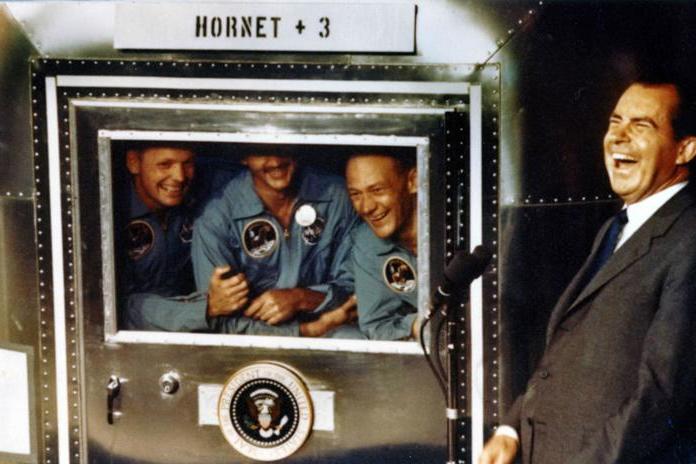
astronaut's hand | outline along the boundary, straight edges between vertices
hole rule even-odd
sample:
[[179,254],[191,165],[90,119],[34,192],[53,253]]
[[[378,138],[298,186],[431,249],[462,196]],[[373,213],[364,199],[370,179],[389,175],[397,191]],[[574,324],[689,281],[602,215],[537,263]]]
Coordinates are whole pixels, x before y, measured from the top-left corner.
[[513,462],[517,454],[519,447],[518,441],[510,437],[502,435],[494,435],[486,444],[479,458],[479,464],[509,464]]
[[227,278],[224,274],[228,273],[230,269],[229,265],[224,267],[216,267],[213,271],[209,284],[208,293],[207,313],[208,317],[227,316],[243,308],[248,302],[249,287],[245,274],[239,273]]
[[271,325],[274,325],[292,319],[299,310],[298,305],[297,296],[294,291],[296,289],[275,289],[268,290],[253,300],[244,313],[245,316],[266,322]]
[[311,311],[320,305],[325,296],[323,293],[308,289],[300,288],[294,288],[290,289],[276,289],[268,290],[252,301],[247,309],[243,314],[248,317],[263,321],[271,325],[275,325],[291,319],[300,311]]
[[353,295],[340,306],[334,309],[324,312],[317,320],[300,324],[300,335],[306,337],[320,337],[332,330],[344,324],[357,320],[358,316],[357,311],[357,298]]

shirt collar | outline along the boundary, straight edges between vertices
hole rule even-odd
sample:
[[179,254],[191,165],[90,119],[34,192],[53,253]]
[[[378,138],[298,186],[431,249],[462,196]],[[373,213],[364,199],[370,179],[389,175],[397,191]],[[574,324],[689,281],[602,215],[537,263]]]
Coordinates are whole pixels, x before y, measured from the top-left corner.
[[131,180],[130,185],[130,211],[129,215],[130,219],[141,217],[147,215],[151,213],[150,209],[148,208],[140,198],[135,189],[134,183]]
[[669,187],[654,194],[636,203],[623,206],[626,210],[628,221],[623,230],[619,242],[617,243],[616,250],[620,247],[646,222],[668,201],[687,185],[689,181],[685,181]]
[[[257,216],[266,211],[262,201],[256,192],[251,173],[248,169],[245,169],[239,176],[239,188],[234,191],[236,207],[233,213],[233,218],[243,218]],[[317,185],[323,185],[323,182],[318,182],[316,178],[319,174],[308,168],[300,168],[296,173],[296,178],[300,183],[297,198],[297,205],[309,202],[327,202],[332,201],[330,197],[323,198]]]
[[397,242],[393,240],[389,239],[383,239],[375,235],[376,242],[374,251],[377,255],[382,256],[397,252],[403,253],[409,256],[413,256],[409,250],[402,246]]
[[378,237],[379,243],[379,247],[375,250],[377,255],[386,255],[396,251],[406,251],[403,249],[394,242],[390,240],[385,240]]
[[[248,169],[244,169],[239,175],[237,182],[239,187],[234,189],[230,194],[235,196],[231,199],[236,206],[233,210],[233,217],[240,218],[250,217],[260,215],[264,210],[264,205],[254,189],[253,181],[251,173]],[[232,182],[235,183],[234,179]]]
[[688,182],[685,181],[671,186],[652,195],[638,202],[626,206],[628,222],[634,224],[638,227],[644,223],[662,206],[670,199],[686,186]]

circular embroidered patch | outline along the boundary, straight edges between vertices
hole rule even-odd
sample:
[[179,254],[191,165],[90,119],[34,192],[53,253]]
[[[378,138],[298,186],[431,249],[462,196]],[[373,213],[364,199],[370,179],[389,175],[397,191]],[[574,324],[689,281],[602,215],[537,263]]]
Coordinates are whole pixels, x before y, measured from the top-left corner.
[[386,259],[383,269],[383,277],[386,284],[393,291],[401,293],[408,293],[414,291],[417,286],[416,273],[412,266],[405,260],[397,256],[393,256]]
[[185,218],[182,223],[181,228],[179,233],[179,237],[182,243],[191,243],[193,234],[193,224],[190,218]]
[[316,216],[314,221],[312,224],[302,228],[302,237],[304,242],[308,245],[314,245],[318,243],[325,228],[326,221],[320,216]]
[[279,234],[274,225],[269,220],[263,219],[256,219],[246,224],[243,230],[242,244],[245,252],[250,256],[257,259],[266,257],[273,253],[278,244]]
[[219,397],[218,410],[221,431],[229,443],[240,453],[253,459],[264,461],[272,461],[286,458],[299,449],[308,437],[312,427],[313,413],[311,398],[305,384],[291,368],[276,362],[264,362],[245,367],[234,374],[228,379]]
[[143,220],[134,220],[129,223],[126,228],[127,252],[130,259],[137,260],[148,254],[153,247],[155,238],[154,230],[150,224]]

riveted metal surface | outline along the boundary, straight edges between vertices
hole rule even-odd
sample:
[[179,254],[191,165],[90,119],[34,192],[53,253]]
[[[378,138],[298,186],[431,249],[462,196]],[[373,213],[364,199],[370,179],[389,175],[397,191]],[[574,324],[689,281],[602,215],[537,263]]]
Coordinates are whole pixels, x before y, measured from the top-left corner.
[[[114,257],[102,255],[102,222],[111,220],[94,203],[105,194],[98,156],[108,146],[100,143],[100,132],[137,130],[156,134],[164,131],[210,135],[209,142],[215,143],[214,133],[271,133],[277,130],[300,135],[331,134],[338,138],[358,134],[398,137],[426,137],[427,151],[419,149],[434,180],[448,171],[452,188],[447,193],[434,186],[428,195],[430,237],[429,282],[439,281],[444,259],[456,248],[468,245],[468,183],[463,181],[470,157],[468,125],[451,153],[457,164],[443,159],[445,111],[457,108],[459,118],[469,119],[467,86],[457,93],[381,93],[374,91],[314,92],[248,91],[243,89],[149,88],[147,82],[127,80],[136,87],[119,86],[113,76],[134,77],[168,76],[215,79],[234,74],[235,78],[260,79],[281,75],[307,81],[319,75],[338,81],[404,81],[429,83],[434,76],[452,82],[475,82],[479,75],[468,66],[370,66],[274,64],[263,65],[211,62],[40,60],[36,65],[49,88],[45,110],[58,121],[45,140],[34,138],[38,153],[45,146],[53,159],[52,182],[59,178],[62,216],[60,231],[64,262],[62,269],[64,334],[67,416],[52,419],[69,423],[70,460],[152,461],[190,462],[194,453],[200,462],[222,462],[231,452],[217,429],[196,427],[196,384],[224,382],[226,376],[246,363],[265,357],[291,364],[305,376],[310,388],[336,390],[336,432],[327,436],[317,431],[293,459],[302,462],[312,455],[330,456],[334,463],[358,454],[396,459],[407,455],[442,456],[441,412],[431,404],[438,397],[434,379],[423,379],[416,390],[399,386],[400,379],[416,376],[425,361],[411,355],[241,348],[203,346],[106,343],[104,297],[100,270],[104,261]],[[105,383],[112,374],[122,379],[120,404],[123,414],[112,426],[105,421]],[[158,377],[173,368],[182,373],[181,392],[163,400],[160,396]],[[388,415],[382,406],[370,409],[369,404],[411,404]],[[480,143],[485,151],[496,145],[494,130]],[[486,196],[495,195],[494,175],[482,185]],[[461,362],[462,393],[467,388],[468,362]],[[466,419],[462,421],[462,460],[467,454]],[[378,434],[360,426],[364,421],[383,424]],[[42,173],[52,160],[38,155],[37,173]],[[458,355],[466,359],[467,339],[462,337]],[[488,244],[495,243],[495,228],[484,231]],[[177,427],[152,427],[152,416],[162,424],[178,423]],[[34,90],[38,97],[43,90],[41,79],[35,79]],[[484,162],[486,172],[496,165],[496,159]],[[432,400],[424,404],[415,398],[423,394]],[[441,219],[448,215],[453,236]],[[41,196],[46,193],[41,180],[36,184]],[[269,103],[287,111],[268,110]],[[486,92],[481,109],[490,104]],[[100,85],[104,74],[111,79]],[[350,382],[359,376],[364,382]]]

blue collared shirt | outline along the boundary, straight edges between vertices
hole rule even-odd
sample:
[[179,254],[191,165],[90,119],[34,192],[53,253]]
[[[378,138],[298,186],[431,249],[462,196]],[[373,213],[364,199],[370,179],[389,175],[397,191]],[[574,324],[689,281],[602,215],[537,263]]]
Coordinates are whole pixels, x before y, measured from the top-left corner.
[[355,229],[352,235],[353,248],[352,259],[360,329],[369,339],[384,340],[396,340],[410,338],[413,323],[417,315],[417,257],[393,241],[381,239],[374,234],[367,224],[361,222]]
[[[305,288],[324,293],[326,297],[315,312],[333,308],[344,301],[353,291],[353,281],[349,266],[350,250],[349,235],[356,218],[342,178],[305,167],[296,172],[299,187],[294,211],[307,204],[316,212],[317,217],[313,225],[303,226],[293,219],[287,230],[265,208],[254,187],[251,173],[247,169],[230,181],[220,197],[209,203],[195,227],[192,254],[196,284],[199,290],[207,288],[214,267],[230,265],[236,272],[244,272],[251,288],[251,299],[270,289]],[[271,334],[287,325],[295,328],[293,335],[298,335],[296,322],[274,326],[250,324],[250,319],[237,315],[225,321],[227,331],[238,333]]]
[[195,288],[191,258],[191,246],[194,222],[203,205],[220,193],[216,190],[228,182],[237,170],[229,164],[212,169],[197,165],[196,183],[185,205],[167,209],[161,217],[154,213],[141,201],[132,184],[128,190],[126,228],[117,233],[119,253],[123,253],[123,271],[118,273],[121,280],[119,298],[127,303],[120,305],[126,311],[120,318],[124,328],[131,330],[196,331],[211,331],[206,317],[207,301],[207,292],[194,292]]
[[125,289],[129,294],[142,292],[153,293],[163,296],[171,296],[189,293],[194,290],[190,254],[193,226],[193,217],[189,208],[183,207],[170,208],[159,217],[148,209],[131,186],[129,202],[129,216],[123,236],[123,242],[120,246],[125,246],[127,255],[125,276],[127,284]]

